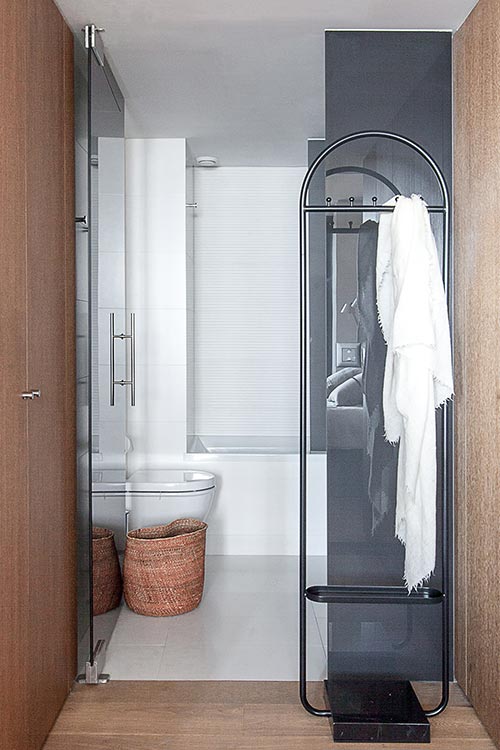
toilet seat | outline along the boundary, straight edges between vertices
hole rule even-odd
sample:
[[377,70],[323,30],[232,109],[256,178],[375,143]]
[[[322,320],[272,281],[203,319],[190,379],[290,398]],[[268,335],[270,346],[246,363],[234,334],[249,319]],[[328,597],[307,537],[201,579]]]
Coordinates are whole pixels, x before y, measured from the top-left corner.
[[146,493],[150,492],[159,493],[189,493],[212,489],[216,486],[215,476],[209,472],[199,471],[190,471],[170,469],[171,470],[140,470],[133,473],[127,480],[125,484],[125,488],[126,492],[137,493]]

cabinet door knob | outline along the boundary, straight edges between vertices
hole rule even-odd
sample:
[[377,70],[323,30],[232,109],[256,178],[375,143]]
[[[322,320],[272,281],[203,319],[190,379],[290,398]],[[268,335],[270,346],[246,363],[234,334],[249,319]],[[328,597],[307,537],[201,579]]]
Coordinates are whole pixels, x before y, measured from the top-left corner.
[[39,398],[41,397],[41,393],[40,389],[36,389],[38,390],[34,390],[26,392],[21,393],[21,398],[24,400],[34,400],[35,398]]

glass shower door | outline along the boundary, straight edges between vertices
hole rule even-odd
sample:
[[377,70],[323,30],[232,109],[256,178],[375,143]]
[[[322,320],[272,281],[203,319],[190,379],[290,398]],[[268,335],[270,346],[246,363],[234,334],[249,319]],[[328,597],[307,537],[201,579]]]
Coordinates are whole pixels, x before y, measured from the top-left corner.
[[[85,233],[86,243],[78,245],[77,286],[82,288],[82,309],[81,372],[85,387],[78,419],[84,439],[82,446],[82,469],[79,479],[79,554],[80,666],[84,681],[97,682],[103,669],[106,649],[118,617],[121,591],[114,550],[119,554],[123,551],[125,539],[125,512],[126,410],[131,388],[124,384],[130,381],[131,341],[125,318],[125,268],[124,109],[123,97],[105,57],[99,32],[93,25],[85,28],[85,47],[76,40],[79,77],[78,88],[77,133],[80,128],[85,136],[77,141],[77,192],[86,187],[85,211],[80,218],[79,230]],[[85,170],[78,162],[81,150],[84,154]],[[110,573],[102,575],[104,564]]]

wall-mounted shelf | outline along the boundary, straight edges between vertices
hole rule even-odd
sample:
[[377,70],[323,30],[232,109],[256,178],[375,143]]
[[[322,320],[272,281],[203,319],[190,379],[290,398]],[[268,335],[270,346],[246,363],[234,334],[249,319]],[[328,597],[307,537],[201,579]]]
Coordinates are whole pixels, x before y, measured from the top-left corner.
[[409,604],[432,604],[441,603],[444,598],[444,594],[436,588],[422,588],[409,594],[405,587],[395,586],[361,586],[317,585],[306,588],[305,597],[311,601],[328,604],[333,603],[346,603],[359,604],[363,603],[384,604],[396,603]]

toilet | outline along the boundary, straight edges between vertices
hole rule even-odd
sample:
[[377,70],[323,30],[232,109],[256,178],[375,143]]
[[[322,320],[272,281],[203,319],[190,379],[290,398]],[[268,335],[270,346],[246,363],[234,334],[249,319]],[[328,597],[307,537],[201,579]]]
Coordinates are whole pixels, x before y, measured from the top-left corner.
[[128,530],[169,523],[180,518],[193,518],[207,522],[216,491],[216,478],[210,472],[175,469],[167,470],[142,470],[134,472],[125,483],[127,522]]

